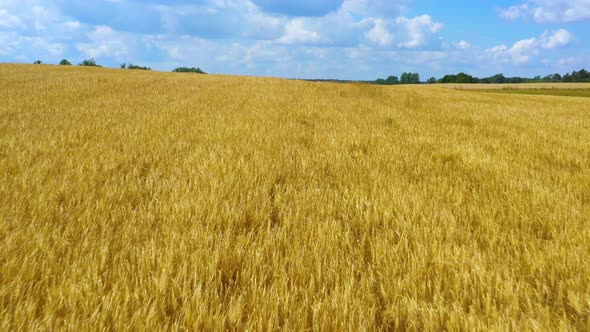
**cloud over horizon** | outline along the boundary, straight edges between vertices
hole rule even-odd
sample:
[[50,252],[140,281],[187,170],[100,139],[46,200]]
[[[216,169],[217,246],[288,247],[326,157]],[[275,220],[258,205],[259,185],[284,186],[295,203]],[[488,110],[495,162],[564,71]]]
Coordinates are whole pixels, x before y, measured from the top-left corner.
[[[55,63],[63,57],[77,61],[92,57],[100,63],[113,66],[123,62],[144,64],[163,71],[179,65],[201,66],[211,72],[288,77],[366,79],[413,70],[425,75],[439,75],[456,71],[486,74],[493,70],[509,70],[520,73],[545,68],[549,62],[555,71],[583,64],[588,48],[577,42],[588,35],[580,27],[568,28],[568,22],[573,21],[583,25],[589,19],[582,10],[590,1],[515,1],[512,6],[499,10],[490,6],[489,12],[471,13],[499,21],[494,37],[498,44],[480,43],[469,33],[458,35],[453,34],[460,22],[439,19],[449,15],[451,9],[430,12],[416,9],[418,2],[410,0],[332,0],[310,1],[234,0],[175,0],[171,1],[107,0],[90,0],[83,2],[64,0],[0,0],[0,62],[31,62],[37,59]],[[537,37],[523,36],[515,40],[514,32],[501,28],[504,20],[522,25],[518,20],[534,17],[533,26],[539,26]],[[543,22],[562,22],[563,26],[542,28]],[[483,62],[493,59],[493,66]],[[577,9],[577,16],[568,12]]]

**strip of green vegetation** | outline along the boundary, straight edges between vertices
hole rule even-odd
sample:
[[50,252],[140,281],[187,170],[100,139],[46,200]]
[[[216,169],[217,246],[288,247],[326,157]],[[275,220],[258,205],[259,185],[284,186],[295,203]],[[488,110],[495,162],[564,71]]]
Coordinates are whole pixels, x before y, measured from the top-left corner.
[[576,97],[590,97],[590,89],[521,89],[506,88],[502,89],[488,89],[474,90],[476,91],[498,93],[516,94],[539,95],[567,96]]

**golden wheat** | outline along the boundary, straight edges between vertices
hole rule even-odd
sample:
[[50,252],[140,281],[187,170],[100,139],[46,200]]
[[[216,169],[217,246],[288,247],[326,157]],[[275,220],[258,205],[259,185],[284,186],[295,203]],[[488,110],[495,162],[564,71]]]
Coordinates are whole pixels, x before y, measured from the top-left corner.
[[399,87],[319,83],[260,78],[142,72],[105,69],[0,64],[0,330],[147,330],[170,329],[203,330],[506,330],[590,330],[590,102],[582,98],[485,94],[423,86]]

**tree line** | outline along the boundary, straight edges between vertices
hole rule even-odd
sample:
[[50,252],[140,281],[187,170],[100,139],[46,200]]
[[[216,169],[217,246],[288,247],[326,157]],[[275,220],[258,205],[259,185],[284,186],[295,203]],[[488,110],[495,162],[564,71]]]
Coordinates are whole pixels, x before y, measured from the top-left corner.
[[399,79],[397,76],[390,76],[386,79],[377,79],[371,83],[382,85],[409,84],[416,84],[425,83],[429,84],[440,83],[471,84],[483,84],[487,83],[496,84],[540,83],[567,83],[590,82],[590,73],[584,69],[580,70],[562,75],[558,73],[550,74],[543,77],[537,76],[532,78],[520,77],[507,77],[502,74],[497,74],[489,77],[481,78],[475,77],[462,72],[457,74],[446,75],[439,79],[432,77],[425,82],[421,82],[418,73],[403,73]]
[[[191,67],[178,67],[171,71],[179,73],[190,73],[207,74],[199,68]],[[137,70],[142,70],[151,71],[152,69],[151,67],[135,65],[133,64],[126,64],[124,63],[120,65],[120,69]],[[86,59],[79,63],[78,66],[95,67],[103,67],[97,63],[92,57],[91,59]],[[71,66],[72,64],[68,59],[62,59],[59,63],[59,65],[66,66]],[[44,64],[42,60],[38,60],[32,63],[38,65]]]
[[399,79],[397,76],[390,76],[386,79],[378,79],[373,83],[380,85],[384,85],[407,84],[419,84],[420,82],[420,76],[418,73],[404,72]]
[[[402,73],[400,77],[393,75],[386,78],[387,79],[380,78],[374,81],[361,81],[339,80],[325,79],[307,81],[315,81],[340,82],[344,83],[353,82],[367,83],[381,85],[414,84],[428,83],[426,84],[444,83],[467,84],[483,84],[487,83],[496,84],[540,83],[567,83],[590,82],[590,72],[584,69],[562,75],[558,73],[550,74],[543,77],[537,76],[532,78],[520,77],[507,77],[503,74],[498,74],[488,77],[480,78],[461,72],[457,74],[452,74],[446,75],[439,79],[432,77],[422,82],[418,73],[406,72]],[[178,67],[171,71],[178,73],[190,73],[207,74],[202,69],[193,67]],[[150,67],[128,64],[121,64],[120,69],[139,70],[152,70]],[[96,63],[95,59],[85,59],[78,66],[103,67]],[[66,59],[62,59],[59,64],[62,65],[73,65]],[[33,64],[43,64],[42,60],[37,60]]]

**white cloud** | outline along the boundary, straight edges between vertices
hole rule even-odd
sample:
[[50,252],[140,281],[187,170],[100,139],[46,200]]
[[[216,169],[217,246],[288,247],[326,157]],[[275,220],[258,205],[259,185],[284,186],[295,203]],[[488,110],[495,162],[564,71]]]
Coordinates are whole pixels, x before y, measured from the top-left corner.
[[243,36],[250,39],[275,39],[280,37],[284,33],[286,18],[274,16],[260,11],[254,6],[250,6],[246,15],[243,33]]
[[539,23],[558,22],[569,22],[590,20],[590,0],[528,0],[519,5],[511,6],[500,11],[500,16],[509,20],[513,20],[530,17],[535,21]]
[[412,18],[407,18],[402,16],[398,17],[394,20],[376,19],[371,19],[365,20],[372,22],[372,28],[365,33],[365,38],[372,44],[381,47],[389,47],[407,49],[414,49],[429,46],[431,41],[436,40],[435,35],[442,27],[442,24],[433,21],[429,15],[423,15]]
[[318,43],[320,40],[320,34],[316,31],[310,30],[305,23],[304,19],[299,18],[292,20],[286,24],[285,31],[284,35],[278,40],[280,43],[291,44],[309,44]]
[[468,42],[463,40],[459,42],[454,44],[456,48],[464,50],[467,49],[471,48],[471,44]]
[[395,22],[400,25],[403,31],[407,32],[405,40],[399,43],[399,46],[409,48],[416,48],[424,45],[428,38],[443,28],[441,23],[434,22],[429,15],[422,15],[409,19],[405,17],[398,17]]
[[41,6],[34,6],[32,7],[32,11],[34,18],[34,26],[37,31],[41,31],[46,30],[46,24],[53,21],[54,17],[49,10]]
[[376,19],[373,28],[366,33],[366,38],[374,44],[382,47],[386,47],[391,45],[393,40],[392,36],[387,29],[386,25],[382,19]]
[[486,50],[486,52],[492,56],[495,61],[504,62],[511,60],[513,64],[520,65],[528,63],[531,59],[539,54],[541,49],[551,49],[565,46],[570,43],[574,36],[568,31],[564,29],[560,29],[555,31],[546,31],[538,38],[531,38],[518,41],[510,48],[504,45],[500,45]]
[[64,43],[58,43],[50,42],[42,38],[37,37],[27,38],[27,39],[32,45],[34,49],[43,49],[47,51],[52,57],[59,57],[63,55],[67,47]]
[[541,46],[544,48],[550,49],[567,45],[572,41],[573,35],[568,31],[564,29],[560,29],[552,32],[546,30],[542,35],[540,39]]
[[407,11],[410,4],[411,4],[412,0],[345,0],[342,5],[341,11],[352,13],[368,17],[382,18],[387,17],[391,18],[396,17]]
[[521,40],[517,42],[507,51],[511,56],[514,64],[520,65],[529,62],[530,58],[538,53],[537,45],[537,41],[534,37],[529,39]]
[[0,28],[9,29],[20,29],[25,28],[25,24],[21,21],[19,17],[12,15],[5,9],[0,9]]
[[501,10],[500,12],[500,16],[505,19],[510,20],[515,20],[523,17],[528,10],[528,5],[526,4],[521,4],[523,5],[515,6],[510,6],[509,8]]
[[91,43],[80,43],[75,47],[88,57],[97,58],[102,56],[118,58],[122,59],[130,53],[130,42],[124,38],[123,34],[115,31],[111,28],[107,26],[98,26],[88,33],[88,38]]
[[4,56],[9,55],[13,53],[18,44],[16,40],[20,37],[14,33],[10,32],[4,32],[0,31],[0,55]]
[[[367,17],[359,15],[355,12],[362,9],[363,1],[346,1],[340,10],[321,17],[290,18],[285,21],[276,23],[283,26],[282,34],[279,38],[267,40],[277,42],[281,44],[320,45],[327,47],[337,46],[342,47],[358,47],[363,45],[381,48],[419,48],[440,45],[439,38],[435,37],[442,27],[441,23],[436,22],[428,15],[412,17],[397,16],[396,18],[375,17],[371,16]],[[275,26],[272,30],[279,30]]]
[[68,22],[64,22],[63,25],[66,29],[73,30],[77,30],[81,27],[81,23],[78,21],[66,21]]

